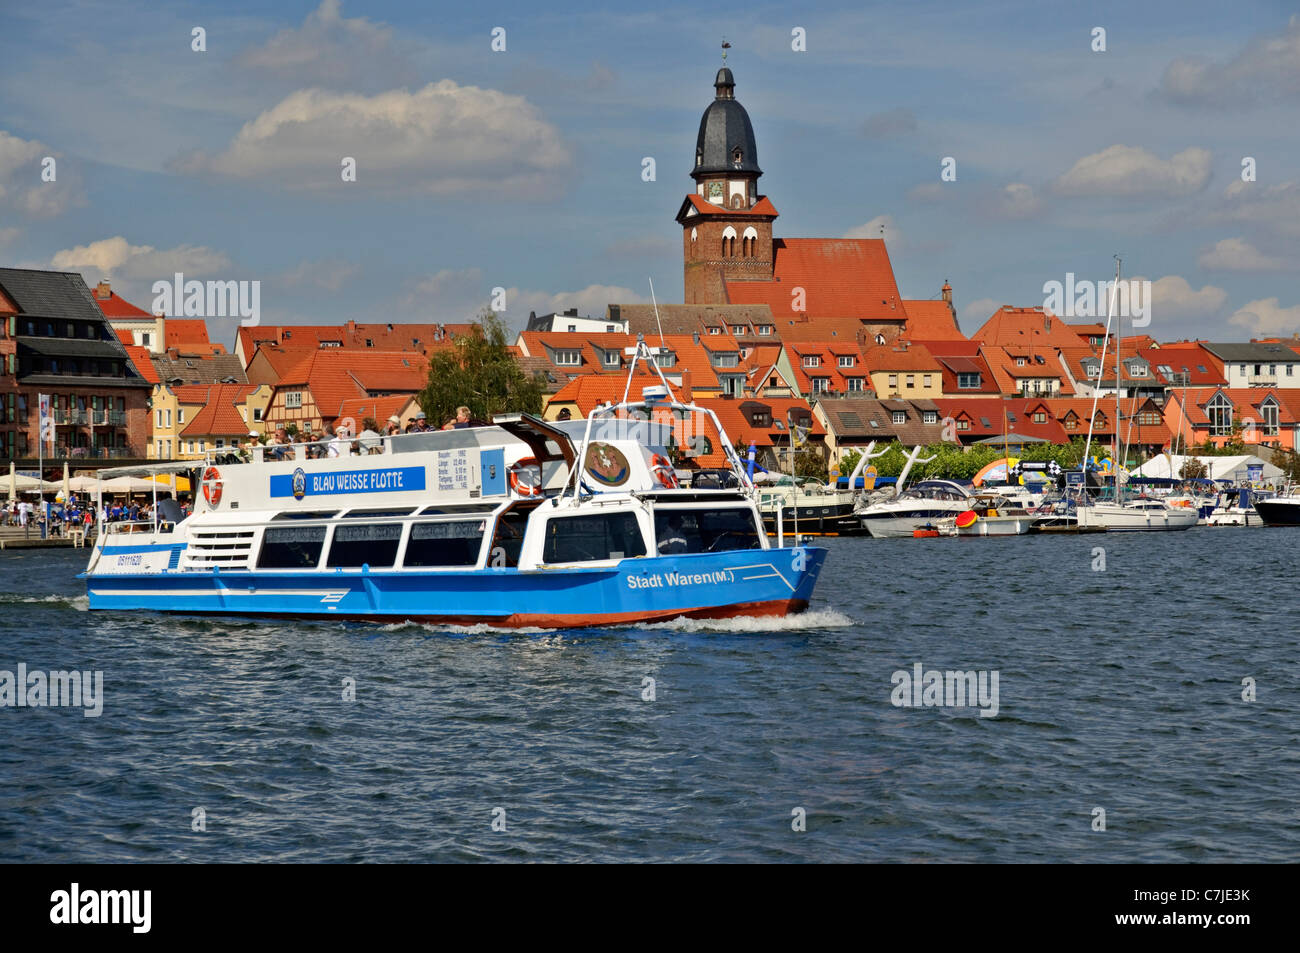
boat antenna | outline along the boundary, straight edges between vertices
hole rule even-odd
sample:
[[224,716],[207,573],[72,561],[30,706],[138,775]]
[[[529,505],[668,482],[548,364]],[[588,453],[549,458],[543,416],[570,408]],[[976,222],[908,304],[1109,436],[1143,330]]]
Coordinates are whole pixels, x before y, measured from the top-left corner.
[[660,317],[657,307],[657,302],[653,286],[653,282],[652,278],[648,278],[654,311],[661,340],[661,349],[666,351],[666,345]]

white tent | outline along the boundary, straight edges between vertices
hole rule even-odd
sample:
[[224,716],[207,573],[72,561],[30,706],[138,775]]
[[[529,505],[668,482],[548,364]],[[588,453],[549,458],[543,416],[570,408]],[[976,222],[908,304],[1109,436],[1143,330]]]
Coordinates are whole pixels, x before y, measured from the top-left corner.
[[1279,482],[1283,479],[1283,470],[1253,455],[1217,456],[1186,456],[1174,454],[1160,454],[1145,463],[1134,472],[1134,476],[1158,478],[1179,478],[1184,462],[1190,458],[1206,465],[1208,478],[1214,480],[1229,480],[1235,483],[1245,483],[1251,479],[1248,468],[1252,466],[1262,466],[1262,474],[1256,479],[1266,483]]
[[148,494],[156,490],[160,492],[168,492],[168,489],[152,481],[135,477],[123,476],[104,481],[102,487],[105,493],[121,494],[125,493],[136,494]]

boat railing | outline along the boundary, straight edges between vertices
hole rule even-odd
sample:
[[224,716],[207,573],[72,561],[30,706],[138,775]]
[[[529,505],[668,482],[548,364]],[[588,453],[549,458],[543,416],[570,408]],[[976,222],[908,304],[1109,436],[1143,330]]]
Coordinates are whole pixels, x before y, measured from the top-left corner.
[[[678,401],[671,386],[659,367],[652,351],[646,344],[643,335],[638,335],[636,347],[625,350],[631,358],[623,398],[619,403],[597,408],[588,415],[574,465],[559,498],[569,493],[575,500],[586,485],[581,476],[595,425],[626,420],[629,425],[653,423],[655,413],[667,411],[676,419],[684,421],[695,415],[703,416],[711,422],[718,436],[722,452],[742,492],[752,497],[756,489],[738,453],[732,444],[719,419],[712,409]],[[643,388],[642,400],[629,400],[629,393],[634,380],[638,363],[642,363],[657,376],[663,389],[662,393],[652,393],[653,388]]]

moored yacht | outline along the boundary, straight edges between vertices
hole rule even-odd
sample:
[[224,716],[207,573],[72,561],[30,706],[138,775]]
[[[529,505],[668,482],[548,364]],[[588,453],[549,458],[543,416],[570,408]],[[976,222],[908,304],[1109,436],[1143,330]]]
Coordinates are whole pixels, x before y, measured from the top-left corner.
[[884,538],[912,537],[916,530],[945,518],[956,516],[970,508],[970,495],[961,485],[949,480],[921,480],[909,487],[896,497],[872,503],[856,511],[861,523],[873,537]]

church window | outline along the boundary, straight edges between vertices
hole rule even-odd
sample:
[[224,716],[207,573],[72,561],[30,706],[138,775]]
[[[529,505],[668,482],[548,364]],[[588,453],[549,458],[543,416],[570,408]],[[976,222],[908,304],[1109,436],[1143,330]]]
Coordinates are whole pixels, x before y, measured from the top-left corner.
[[743,158],[742,150],[738,147],[733,150],[733,164],[736,168],[740,168],[742,164]]

